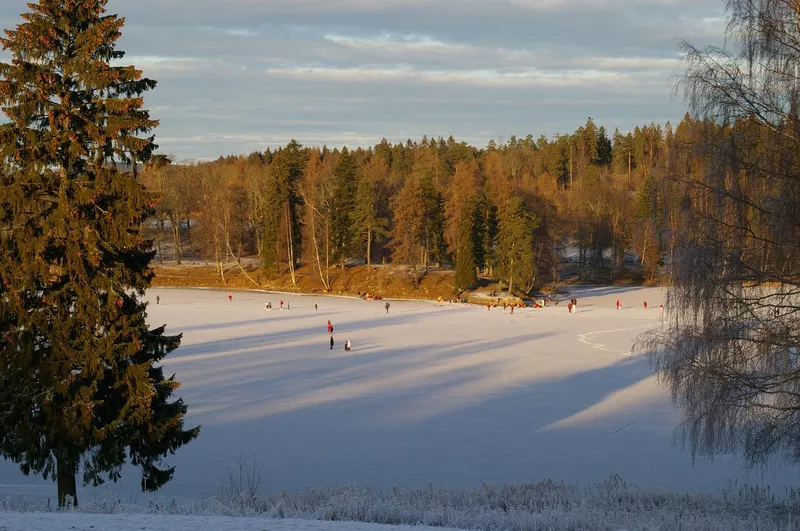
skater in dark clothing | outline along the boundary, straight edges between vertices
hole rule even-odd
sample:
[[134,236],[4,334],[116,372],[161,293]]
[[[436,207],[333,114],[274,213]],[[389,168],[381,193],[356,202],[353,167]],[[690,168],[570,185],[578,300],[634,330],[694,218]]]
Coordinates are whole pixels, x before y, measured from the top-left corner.
[[157,306],[160,302],[160,297],[161,296],[157,295],[156,300]]
[[334,346],[334,339],[333,335],[331,335],[330,340],[330,350],[332,350]]
[[388,302],[386,302],[385,306],[386,314],[390,313],[389,312],[390,307],[390,303]]
[[318,310],[318,306],[315,302],[314,307],[316,312]]
[[348,339],[345,343],[344,350],[347,351],[351,351],[351,344],[349,340]]

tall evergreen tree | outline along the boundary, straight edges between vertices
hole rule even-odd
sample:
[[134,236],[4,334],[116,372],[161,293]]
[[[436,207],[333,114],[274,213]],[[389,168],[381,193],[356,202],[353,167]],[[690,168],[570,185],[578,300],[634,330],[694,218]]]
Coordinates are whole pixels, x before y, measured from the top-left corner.
[[[271,204],[267,206],[268,214],[264,220],[264,224],[273,224],[272,230],[275,232],[274,245],[285,249],[286,260],[293,282],[295,282],[295,269],[298,265],[302,243],[302,235],[299,211],[301,202],[298,190],[299,183],[303,177],[308,154],[296,140],[292,139],[285,148],[281,149],[273,159],[270,176],[274,181],[274,194],[271,198]],[[276,248],[275,254],[280,263],[279,254]]]
[[422,184],[424,203],[424,243],[426,252],[425,259],[425,264],[426,268],[433,262],[440,265],[446,256],[446,245],[444,237],[444,200],[442,194],[435,188],[431,175],[426,175],[422,180]]
[[[153,278],[151,245],[139,236],[140,225],[153,213],[154,198],[136,181],[135,166],[147,161],[156,147],[148,134],[157,124],[142,107],[142,94],[156,85],[132,66],[111,66],[124,55],[114,48],[125,20],[105,13],[106,0],[40,0],[0,42],[12,55],[11,63],[0,63],[0,105],[8,120],[0,128],[0,153],[6,170],[0,178],[0,383],[0,454],[20,465],[21,470],[57,480],[59,505],[76,496],[76,477],[81,463],[85,485],[117,480],[127,459],[142,469],[141,487],[153,491],[171,479],[175,471],[161,459],[196,437],[200,428],[183,429],[186,406],[181,400],[168,401],[179,384],[173,377],[165,378],[158,363],[180,343],[180,336],[166,336],[164,326],[151,330],[146,322],[146,305],[141,299]],[[117,163],[134,169],[123,174]]]
[[455,258],[456,280],[456,288],[461,289],[466,289],[474,285],[477,280],[478,255],[481,246],[482,232],[482,225],[479,213],[481,206],[479,201],[480,195],[480,186],[478,178],[478,163],[457,163],[450,188],[448,200],[446,204],[446,227],[445,236],[451,252]]
[[456,285],[457,289],[468,289],[477,283],[477,266],[476,251],[480,241],[480,235],[477,222],[478,212],[476,202],[470,201],[461,205],[461,212],[462,222],[458,225],[459,235],[455,253]]
[[[362,243],[365,243],[365,254],[367,265],[371,265],[372,243],[376,238],[384,238],[387,234],[388,220],[379,214],[378,205],[379,198],[378,191],[378,184],[372,175],[365,173],[358,181],[354,208],[352,218],[354,229],[361,238]],[[384,174],[388,172],[388,167],[383,159],[377,156],[370,167],[383,167]]]
[[404,186],[392,200],[392,209],[394,213],[393,248],[393,259],[399,263],[410,265],[415,269],[420,262],[420,253],[424,239],[424,221],[423,217],[425,205],[423,188],[417,179],[411,177]]
[[514,197],[510,201],[508,206],[502,214],[497,239],[497,262],[496,277],[507,280],[509,295],[513,295],[514,282],[520,283],[532,279],[535,273],[534,248],[534,230],[538,225],[538,220],[534,215],[527,211],[525,202],[522,198]]
[[333,248],[334,260],[339,261],[344,271],[345,261],[351,249],[354,235],[353,215],[357,185],[357,166],[355,157],[352,152],[344,148],[340,158],[334,169],[333,176],[333,194],[331,203],[331,237]]

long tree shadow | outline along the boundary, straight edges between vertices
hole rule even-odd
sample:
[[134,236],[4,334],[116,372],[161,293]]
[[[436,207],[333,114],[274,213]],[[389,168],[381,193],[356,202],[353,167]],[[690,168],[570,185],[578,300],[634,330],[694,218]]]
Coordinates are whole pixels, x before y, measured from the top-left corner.
[[[251,396],[247,386],[253,384],[270,390],[268,394],[274,400],[295,398],[294,403],[301,403],[304,395],[318,393],[328,387],[335,387],[338,393],[347,394],[347,388],[389,379],[400,380],[411,385],[416,385],[412,375],[424,375],[425,371],[438,375],[462,363],[478,363],[470,360],[476,354],[492,349],[503,349],[522,341],[533,341],[546,338],[553,335],[547,332],[535,332],[527,335],[503,339],[433,345],[413,350],[407,348],[377,350],[366,358],[337,355],[310,359],[299,365],[295,356],[277,363],[271,362],[268,356],[251,360],[239,369],[221,374],[214,373],[205,378],[200,374],[194,375],[191,387],[203,388],[214,387],[214,400],[219,405],[218,410],[236,410],[241,415],[241,403]],[[263,399],[262,403],[269,409],[269,399]],[[484,363],[493,363],[490,358]]]
[[[199,354],[210,353],[222,355],[229,353],[233,353],[259,345],[275,345],[294,339],[305,339],[309,337],[319,336],[321,344],[325,343],[328,337],[324,319],[319,325],[299,329],[285,330],[272,332],[267,330],[262,334],[253,335],[191,344],[175,351],[170,357],[170,362],[175,362],[185,358]],[[384,326],[395,326],[418,321],[425,318],[427,314],[415,313],[413,314],[405,314],[389,318],[380,318],[365,319],[336,323],[334,329],[336,335],[372,328],[378,323]]]
[[[243,321],[234,319],[229,321],[222,321],[217,323],[183,327],[177,332],[188,333],[198,331],[203,331],[238,328],[261,324],[268,325],[271,323],[305,319],[309,319],[309,314],[294,310],[276,315],[270,312],[262,312],[263,316],[260,318]],[[332,316],[348,313],[344,311],[338,310],[336,311],[327,311],[321,319],[324,328],[324,322]]]
[[[427,354],[441,362],[441,370],[428,375],[414,358],[405,364],[392,359],[409,353],[388,350],[385,357],[397,362],[382,366],[378,361],[362,370],[314,376],[315,370],[300,370],[288,377],[257,382],[272,391],[265,397],[248,396],[247,384],[238,387],[234,381],[216,388],[213,394],[222,407],[204,421],[204,440],[180,455],[189,463],[208,455],[227,455],[226,463],[236,459],[226,441],[229,433],[237,433],[237,450],[262,456],[275,487],[292,489],[350,482],[389,485],[421,486],[430,481],[451,484],[478,484],[484,481],[525,481],[542,479],[541,463],[528,460],[545,452],[550,461],[563,463],[567,477],[578,472],[567,465],[570,457],[596,455],[611,444],[627,449],[623,431],[609,439],[609,427],[634,421],[646,424],[647,411],[616,417],[615,411],[592,420],[580,420],[580,415],[651,376],[647,361],[633,357],[602,367],[555,378],[531,380],[508,374],[511,381],[504,383],[493,360],[480,357],[470,363],[458,364],[486,346],[459,344]],[[614,462],[623,465],[617,451]],[[578,417],[564,427],[558,424]]]

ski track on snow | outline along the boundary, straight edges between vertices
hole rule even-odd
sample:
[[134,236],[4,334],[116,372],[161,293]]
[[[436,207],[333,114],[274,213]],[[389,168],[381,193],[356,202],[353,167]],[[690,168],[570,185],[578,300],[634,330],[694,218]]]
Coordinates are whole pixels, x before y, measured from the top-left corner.
[[639,326],[606,330],[602,330],[583,333],[578,336],[580,342],[596,350],[617,354],[632,355],[631,350],[622,351],[622,350],[607,348],[605,344],[601,343],[595,343],[589,340],[589,339],[602,334],[608,334],[620,332],[626,332],[654,327],[652,323],[648,323]]

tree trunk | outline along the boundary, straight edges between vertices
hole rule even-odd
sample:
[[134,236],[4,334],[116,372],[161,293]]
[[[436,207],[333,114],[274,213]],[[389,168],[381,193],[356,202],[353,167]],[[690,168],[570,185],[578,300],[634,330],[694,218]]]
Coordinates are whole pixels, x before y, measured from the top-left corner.
[[[512,259],[509,266],[509,282],[508,293],[509,297],[514,296],[512,295],[513,285],[513,268],[514,260]],[[512,247],[512,252],[513,250],[513,245]]]
[[645,228],[644,238],[642,250],[642,253],[640,261],[640,265],[643,266],[645,265],[645,259],[647,247],[647,241],[649,229],[649,223]]
[[[312,209],[311,218],[311,230],[312,240],[314,248],[318,271],[319,271],[320,278],[327,293],[330,291],[330,285],[325,273],[323,271],[320,255],[320,251],[318,241],[316,235],[316,223],[313,210]],[[327,263],[326,265],[326,273],[327,271]]]
[[326,218],[326,269],[325,274],[326,280],[326,284],[329,292],[331,289],[330,276],[330,224],[329,219]]
[[177,221],[173,218],[170,219],[172,230],[174,245],[174,257],[175,265],[180,265],[182,257],[181,254],[181,244],[180,229],[179,225],[174,222]]
[[58,507],[65,507],[67,496],[71,497],[70,503],[75,506],[78,506],[76,483],[76,478],[77,468],[74,460],[64,455],[62,451],[58,453],[62,454],[57,457],[57,479],[58,501]]
[[286,207],[287,233],[287,239],[288,243],[287,247],[290,275],[292,280],[293,286],[296,286],[295,263],[293,245],[292,223],[290,205],[287,200]]
[[367,239],[366,260],[368,268],[371,266],[371,230],[372,229],[368,228]]
[[160,264],[163,264],[163,257],[162,240],[163,220],[159,219],[157,223],[157,232],[156,236],[157,246],[157,250]]

